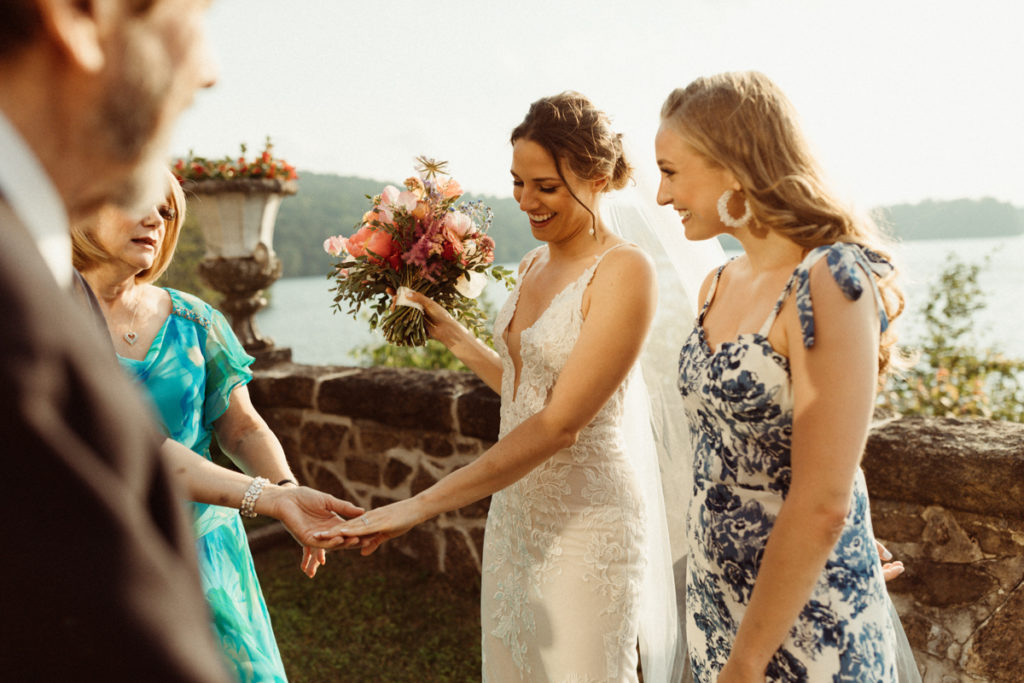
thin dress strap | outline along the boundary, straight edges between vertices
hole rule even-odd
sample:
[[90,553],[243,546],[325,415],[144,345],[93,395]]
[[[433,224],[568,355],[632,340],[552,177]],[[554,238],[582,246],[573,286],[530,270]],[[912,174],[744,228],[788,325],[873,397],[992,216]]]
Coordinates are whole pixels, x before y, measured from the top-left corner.
[[542,245],[533,250],[524,257],[529,259],[525,265],[521,274],[519,275],[518,280],[521,281],[532,268],[534,265],[540,253],[546,247]]
[[622,246],[626,246],[631,243],[625,242],[621,242],[607,249],[595,257],[595,261],[590,268],[596,269],[596,268],[607,254],[612,251]]
[[792,290],[795,283],[796,283],[798,274],[806,261],[806,256],[804,261],[798,266],[796,270],[792,273],[764,323],[757,334],[761,337],[767,337],[786,299]]
[[711,283],[700,312],[698,316],[698,325],[703,325],[704,319],[716,292],[721,275],[728,262],[719,266]]

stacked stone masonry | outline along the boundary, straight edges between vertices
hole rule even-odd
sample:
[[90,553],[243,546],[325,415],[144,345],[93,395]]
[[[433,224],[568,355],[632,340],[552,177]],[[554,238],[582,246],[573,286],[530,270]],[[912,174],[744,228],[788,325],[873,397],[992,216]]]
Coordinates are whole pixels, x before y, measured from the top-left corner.
[[[875,533],[907,567],[905,574],[888,585],[926,682],[1024,681],[1024,425],[976,420],[906,418],[876,425],[869,438],[863,465],[871,495]],[[413,496],[448,473],[472,461],[493,443],[499,431],[499,398],[476,378],[467,374],[404,369],[327,367],[282,364],[258,371],[250,388],[255,404],[280,439],[296,474],[306,483],[368,508]],[[458,576],[479,573],[487,500],[444,515],[391,542],[391,549],[428,568]]]

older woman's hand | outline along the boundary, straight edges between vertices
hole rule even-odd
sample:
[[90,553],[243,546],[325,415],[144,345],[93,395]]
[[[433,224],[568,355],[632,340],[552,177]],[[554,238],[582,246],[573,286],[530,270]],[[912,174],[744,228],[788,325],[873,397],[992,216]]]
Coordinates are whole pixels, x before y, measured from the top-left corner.
[[338,547],[354,547],[361,544],[358,539],[334,539],[330,542],[325,542],[317,538],[317,532],[333,529],[341,522],[364,513],[363,509],[348,502],[308,487],[291,485],[267,487],[260,501],[261,512],[280,520],[291,534],[304,548],[301,568],[310,578],[314,577],[319,566],[325,564],[326,558],[323,548]]

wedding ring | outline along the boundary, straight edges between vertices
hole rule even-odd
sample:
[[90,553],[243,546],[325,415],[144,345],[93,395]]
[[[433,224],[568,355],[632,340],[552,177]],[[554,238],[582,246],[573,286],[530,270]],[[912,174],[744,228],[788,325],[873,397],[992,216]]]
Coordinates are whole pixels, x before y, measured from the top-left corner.
[[362,517],[361,520],[364,525],[365,526],[369,526],[370,523],[366,517]]

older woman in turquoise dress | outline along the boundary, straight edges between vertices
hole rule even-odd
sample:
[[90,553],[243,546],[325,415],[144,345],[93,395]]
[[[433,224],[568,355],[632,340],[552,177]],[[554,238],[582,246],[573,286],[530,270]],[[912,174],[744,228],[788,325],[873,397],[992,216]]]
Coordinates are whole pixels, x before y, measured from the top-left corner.
[[[176,180],[169,174],[169,194],[140,221],[112,208],[102,209],[93,220],[72,229],[75,264],[97,296],[119,361],[146,389],[169,438],[164,449],[193,503],[201,582],[212,613],[215,634],[232,669],[241,681],[283,681],[287,680],[238,509],[252,517],[258,511],[280,518],[301,542],[314,544],[311,534],[323,524],[362,513],[359,508],[296,484],[280,443],[254,409],[247,391],[253,359],[245,352],[222,314],[193,295],[152,285],[171,260],[184,215],[184,196]],[[220,467],[210,462],[210,446],[215,435],[220,446],[247,474]],[[301,566],[311,578],[325,559],[323,551],[306,545]]]

